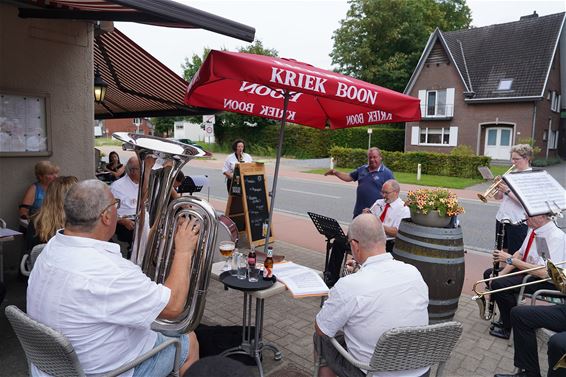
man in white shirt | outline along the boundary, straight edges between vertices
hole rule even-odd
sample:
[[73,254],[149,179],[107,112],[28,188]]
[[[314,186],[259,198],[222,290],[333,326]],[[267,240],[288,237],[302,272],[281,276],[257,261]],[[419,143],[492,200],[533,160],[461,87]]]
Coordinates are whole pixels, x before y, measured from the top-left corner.
[[[527,224],[529,228],[527,235],[520,248],[512,255],[504,251],[494,250],[493,255],[494,261],[506,264],[499,274],[501,276],[517,270],[523,270],[545,265],[545,261],[537,247],[536,239],[547,244],[548,254],[544,257],[556,262],[566,260],[566,234],[560,229],[545,214],[527,218]],[[505,339],[509,338],[511,329],[510,316],[511,309],[516,305],[515,295],[519,292],[519,288],[493,294],[500,312],[500,322],[489,332],[493,336]],[[499,289],[521,284],[525,275],[520,274],[495,280],[491,284],[491,290]],[[539,289],[556,289],[550,281],[524,287],[526,293],[532,293]],[[534,277],[542,279],[547,277],[546,269],[540,269],[528,273]],[[483,274],[489,276],[492,272],[488,270]]]
[[401,220],[405,218],[410,218],[410,209],[406,207],[404,201],[399,198],[400,186],[396,180],[390,179],[383,184],[381,192],[383,199],[379,199],[369,208],[363,210],[364,213],[372,213],[381,220],[386,236],[386,251],[390,253],[393,251],[394,242]]
[[[164,284],[157,284],[149,279],[137,265],[121,257],[119,246],[107,241],[115,231],[120,201],[114,198],[108,186],[99,180],[90,180],[77,183],[66,195],[64,205],[66,220],[65,228],[57,233],[48,243],[38,258],[29,277],[27,296],[27,308],[29,316],[64,334],[74,347],[81,365],[87,375],[103,374],[132,360],[166,340],[165,336],[151,330],[150,325],[156,318],[175,319],[182,313],[189,288],[190,266],[199,236],[200,225],[194,219],[179,224],[175,237],[175,254],[170,271]],[[173,367],[174,347],[170,346],[123,376],[166,376]],[[180,335],[181,344],[181,374],[198,359],[199,349],[196,336],[192,333]],[[45,376],[33,365],[32,375]]]
[[131,250],[137,205],[138,190],[140,177],[140,164],[137,156],[132,156],[128,161],[125,168],[126,174],[111,185],[111,191],[115,198],[120,199],[121,205],[118,214],[119,217],[116,229],[116,235],[119,241],[127,242],[129,246],[128,259]]
[[[366,376],[360,370],[349,363],[332,346],[328,337],[337,337],[346,347],[352,356],[363,363],[369,363],[377,341],[384,332],[393,328],[407,326],[418,326],[428,324],[428,288],[419,271],[413,266],[393,259],[391,254],[385,252],[385,235],[382,224],[377,217],[371,214],[362,214],[354,219],[349,229],[348,236],[353,258],[361,267],[357,273],[349,275],[339,280],[329,293],[329,297],[316,317],[314,341],[316,353],[321,355],[328,364],[320,369],[319,376]],[[402,376],[406,377],[421,376],[426,373],[427,368],[414,369],[375,375],[381,377]],[[343,332],[343,337],[338,332]]]

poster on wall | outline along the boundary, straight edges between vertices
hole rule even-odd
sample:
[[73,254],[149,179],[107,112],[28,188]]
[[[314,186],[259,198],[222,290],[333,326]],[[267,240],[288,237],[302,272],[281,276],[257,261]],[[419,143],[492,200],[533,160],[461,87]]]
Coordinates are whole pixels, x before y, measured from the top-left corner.
[[48,152],[47,133],[46,110],[45,97],[5,94],[7,93],[0,93],[0,154],[11,153],[23,153]]

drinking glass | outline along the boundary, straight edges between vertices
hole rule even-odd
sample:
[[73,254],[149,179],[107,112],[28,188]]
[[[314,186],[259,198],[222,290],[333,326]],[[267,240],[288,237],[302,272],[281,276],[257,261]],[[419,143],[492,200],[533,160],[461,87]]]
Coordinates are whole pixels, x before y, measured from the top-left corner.
[[251,282],[258,282],[260,270],[254,267],[249,267],[248,270],[248,281]]
[[219,244],[219,249],[222,256],[226,258],[225,261],[222,271],[227,271],[231,270],[231,267],[228,262],[232,255],[235,248],[235,243],[232,241],[221,241]]
[[247,256],[241,253],[238,253],[237,258],[237,273],[236,277],[241,280],[242,280],[246,279],[247,273]]

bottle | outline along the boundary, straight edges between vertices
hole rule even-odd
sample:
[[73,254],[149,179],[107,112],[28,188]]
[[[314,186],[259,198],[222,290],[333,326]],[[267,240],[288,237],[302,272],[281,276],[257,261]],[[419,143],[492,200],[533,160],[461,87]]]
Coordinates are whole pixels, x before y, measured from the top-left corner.
[[264,262],[264,277],[270,279],[268,278],[272,278],[273,274],[273,248],[269,245],[267,252],[267,256]]
[[256,254],[254,249],[252,248],[249,253],[247,259],[247,261],[249,269],[255,269],[256,261]]
[[263,238],[267,238],[268,229],[269,225],[269,220],[266,219],[262,226],[262,236]]

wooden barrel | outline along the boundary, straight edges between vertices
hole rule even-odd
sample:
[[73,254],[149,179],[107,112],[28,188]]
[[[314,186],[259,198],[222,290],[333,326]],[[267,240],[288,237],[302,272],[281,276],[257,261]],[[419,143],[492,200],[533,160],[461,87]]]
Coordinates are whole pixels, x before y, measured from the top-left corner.
[[394,258],[414,266],[419,270],[429,288],[429,303],[428,310],[430,323],[442,322],[452,320],[458,307],[458,302],[463,286],[465,270],[463,236],[461,227],[453,228],[437,228],[418,225],[406,219],[401,222],[392,253]]

